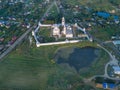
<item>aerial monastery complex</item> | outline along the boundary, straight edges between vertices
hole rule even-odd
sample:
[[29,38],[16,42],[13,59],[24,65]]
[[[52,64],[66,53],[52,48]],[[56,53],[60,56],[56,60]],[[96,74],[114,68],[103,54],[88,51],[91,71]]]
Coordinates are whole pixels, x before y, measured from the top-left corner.
[[[32,30],[32,34],[36,42],[36,46],[38,47],[48,45],[64,44],[67,43],[76,43],[81,41],[86,40],[92,41],[92,39],[87,33],[85,29],[86,28],[82,28],[77,25],[77,23],[73,24],[67,24],[65,23],[65,19],[66,18],[62,17],[62,20],[60,24],[52,24],[54,25],[50,24],[42,24],[39,22],[37,27],[33,32]],[[43,28],[48,27],[50,27],[50,31],[49,29],[48,32],[51,32],[49,36],[46,37],[48,37],[52,38],[51,37],[55,39],[54,41],[48,42],[41,41],[40,38],[42,36],[41,40],[42,38],[42,41],[45,37],[46,36],[41,35],[38,34],[41,29],[41,28],[45,27]],[[61,40],[62,38],[62,42]]]

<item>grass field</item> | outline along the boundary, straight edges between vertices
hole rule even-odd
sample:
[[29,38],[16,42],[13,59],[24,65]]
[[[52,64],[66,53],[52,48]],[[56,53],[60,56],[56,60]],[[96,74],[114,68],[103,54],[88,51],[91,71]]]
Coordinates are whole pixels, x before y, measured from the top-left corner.
[[117,5],[117,7],[120,3],[120,1],[118,0],[62,0],[63,2],[69,5],[73,5],[71,6],[78,5],[82,5],[90,7],[94,9],[94,10],[101,11],[101,10],[104,11],[115,10],[115,7],[112,6]]
[[51,28],[40,28],[39,32],[39,36],[40,35],[47,37],[51,35]]
[[[90,32],[93,36],[103,41],[110,40],[112,39],[110,38],[114,35],[119,35],[120,33],[119,29],[120,29],[119,25],[114,24],[112,25],[105,25],[105,27],[103,28],[99,26],[94,26],[92,30]],[[113,26],[114,26],[114,27],[113,28]]]
[[[89,90],[87,89],[91,87],[89,86],[85,86],[83,87],[84,84],[82,80],[83,78],[84,77],[89,76],[88,74],[92,75],[93,74],[96,72],[99,73],[97,69],[103,70],[99,68],[101,68],[103,66],[107,59],[103,59],[102,58],[104,57],[108,58],[106,57],[106,53],[102,56],[101,60],[101,61],[95,62],[96,66],[94,66],[90,69],[90,71],[93,67],[96,71],[89,73],[83,74],[83,76],[78,73],[75,72],[74,69],[65,69],[65,67],[61,67],[55,63],[53,62],[53,58],[56,51],[58,49],[61,47],[66,47],[70,46],[71,47],[74,45],[74,46],[83,47],[87,45],[88,46],[96,46],[96,44],[88,42],[84,42],[76,44],[58,45],[60,46],[48,46],[37,48],[34,45],[30,47],[26,41],[21,45],[16,48],[16,49],[3,59],[0,63],[0,90],[14,90],[12,89],[19,90],[66,90],[70,88],[72,89],[70,90],[81,90],[84,88],[84,90]],[[81,87],[82,89],[80,89]]]

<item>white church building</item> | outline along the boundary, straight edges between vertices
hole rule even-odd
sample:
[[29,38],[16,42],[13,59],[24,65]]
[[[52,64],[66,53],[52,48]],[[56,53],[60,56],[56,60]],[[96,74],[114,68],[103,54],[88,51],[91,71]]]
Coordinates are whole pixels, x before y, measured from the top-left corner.
[[[61,37],[63,35],[67,38],[73,38],[73,31],[70,25],[66,25],[65,22],[65,18],[63,16],[62,20],[61,25],[56,25],[58,24],[53,25],[53,36],[57,36],[56,35],[59,37]],[[62,31],[61,32],[60,27],[62,27]]]

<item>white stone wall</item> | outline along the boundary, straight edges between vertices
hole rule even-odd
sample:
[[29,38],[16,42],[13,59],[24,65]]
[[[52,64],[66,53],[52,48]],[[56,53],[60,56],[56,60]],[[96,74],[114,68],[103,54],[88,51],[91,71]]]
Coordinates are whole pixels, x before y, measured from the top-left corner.
[[59,42],[45,43],[37,43],[36,45],[37,47],[50,45],[55,45],[62,44],[73,43],[77,43],[83,40],[74,40],[66,41],[68,40]]

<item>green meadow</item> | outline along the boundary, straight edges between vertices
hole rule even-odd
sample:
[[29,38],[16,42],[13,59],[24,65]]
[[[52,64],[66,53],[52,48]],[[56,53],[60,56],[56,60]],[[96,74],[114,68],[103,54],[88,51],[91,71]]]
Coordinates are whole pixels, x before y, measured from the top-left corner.
[[[69,89],[74,90],[78,90],[82,89],[87,90],[93,87],[84,84],[83,79],[87,77],[91,77],[93,75],[101,73],[101,71],[102,69],[104,73],[104,67],[103,67],[108,60],[108,58],[107,54],[103,51],[101,49],[101,53],[98,61],[93,63],[93,66],[91,66],[91,73],[82,71],[80,71],[84,73],[82,74],[80,74],[75,71],[75,69],[71,68],[65,68],[65,65],[61,66],[55,63],[54,59],[54,55],[59,48],[66,47],[74,47],[72,46],[81,47],[90,46],[97,47],[96,44],[96,43],[87,42],[87,41],[74,44],[57,45],[53,46],[45,46],[37,48],[35,45],[30,46],[27,41],[24,41],[23,43],[14,50],[11,53],[1,60],[0,65],[0,90],[42,90],[65,90]],[[102,58],[100,58],[101,56],[102,54]]]

